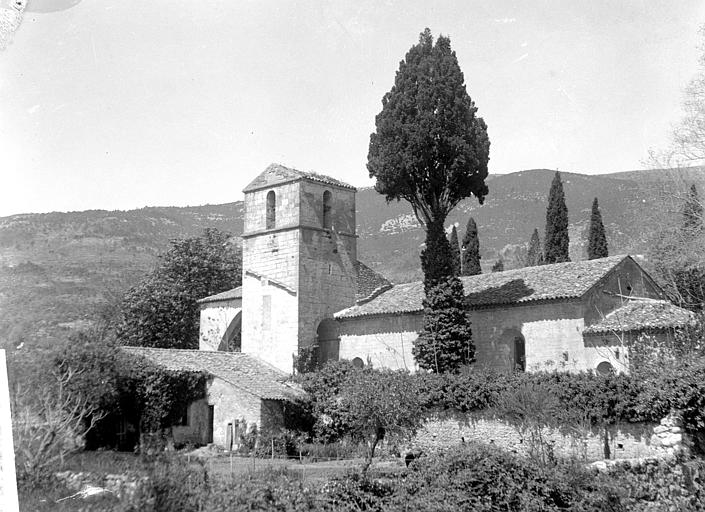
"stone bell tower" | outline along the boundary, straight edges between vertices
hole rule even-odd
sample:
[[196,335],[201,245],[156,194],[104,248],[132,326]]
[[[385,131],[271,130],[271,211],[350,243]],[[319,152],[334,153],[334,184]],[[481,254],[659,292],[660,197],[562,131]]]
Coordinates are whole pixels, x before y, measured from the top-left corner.
[[243,240],[242,319],[242,352],[256,356],[286,372],[292,372],[294,355],[302,348],[315,342],[319,325],[338,311],[354,304],[357,288],[357,259],[355,225],[355,188],[332,178],[272,164],[244,189],[245,207]]

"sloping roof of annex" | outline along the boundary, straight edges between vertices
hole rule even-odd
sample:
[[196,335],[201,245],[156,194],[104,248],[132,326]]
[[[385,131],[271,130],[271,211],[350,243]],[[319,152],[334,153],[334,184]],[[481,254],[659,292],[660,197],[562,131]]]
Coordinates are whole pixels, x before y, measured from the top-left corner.
[[236,352],[206,351],[181,349],[169,349],[138,347],[121,347],[126,353],[144,357],[153,363],[170,370],[204,372],[225,381],[262,399],[275,400],[293,400],[300,397],[305,393],[297,386],[287,381],[289,376],[276,368],[257,358],[247,354]]
[[694,313],[664,300],[644,299],[634,299],[627,302],[619,308],[609,313],[599,322],[585,328],[584,333],[589,334],[618,333],[624,332],[656,330],[681,328],[694,323],[695,319]]
[[[471,308],[477,308],[562,299],[579,299],[612,270],[625,260],[632,258],[627,255],[618,255],[605,258],[583,261],[537,266],[473,276],[464,276],[460,278],[464,286],[467,304]],[[423,312],[424,283],[420,281],[396,285],[364,304],[359,304],[337,312],[334,316],[338,319],[343,319],[377,315],[413,313]]]
[[[358,288],[356,294],[356,303],[367,302],[393,286],[391,282],[362,262],[357,261],[358,277]],[[238,287],[233,289],[199,299],[197,302],[202,305],[205,304],[231,301],[238,299],[242,299],[242,287]]]

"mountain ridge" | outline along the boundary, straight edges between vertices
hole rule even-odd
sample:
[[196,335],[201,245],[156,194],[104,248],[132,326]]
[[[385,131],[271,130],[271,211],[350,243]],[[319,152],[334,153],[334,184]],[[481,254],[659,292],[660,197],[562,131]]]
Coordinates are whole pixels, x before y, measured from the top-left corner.
[[[237,236],[242,233],[243,201],[182,207],[153,206],[130,210],[92,210],[69,212],[28,213],[0,217],[0,344],[10,345],[34,338],[49,340],[64,336],[69,330],[87,324],[100,307],[117,300],[124,290],[139,281],[155,264],[157,254],[168,248],[170,239],[199,235],[205,227],[215,227]],[[655,209],[676,192],[693,181],[705,195],[705,170],[697,169],[629,171],[599,175],[561,172],[569,214],[572,260],[584,259],[586,234],[593,197],[598,197],[608,238],[610,253],[646,253]],[[508,268],[518,265],[534,227],[543,236],[547,195],[555,170],[533,169],[493,175],[487,180],[490,191],[482,207],[475,198],[466,199],[448,216],[447,225],[456,224],[462,237],[468,217],[472,214],[478,225],[483,268],[486,272],[498,257],[504,258]],[[358,251],[360,259],[396,283],[420,279],[419,251],[426,235],[406,202],[387,201],[371,187],[362,187],[357,192]]]

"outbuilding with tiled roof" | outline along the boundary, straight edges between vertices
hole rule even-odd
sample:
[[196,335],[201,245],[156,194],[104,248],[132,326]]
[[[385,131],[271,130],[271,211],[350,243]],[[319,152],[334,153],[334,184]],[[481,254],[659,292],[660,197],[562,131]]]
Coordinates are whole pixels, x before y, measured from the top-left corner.
[[304,396],[304,392],[290,380],[289,375],[253,356],[237,352],[209,351],[136,347],[122,347],[123,351],[134,356],[142,357],[154,364],[170,370],[204,372],[209,375],[205,398],[185,405],[185,413],[181,424],[172,426],[172,433],[175,444],[214,444],[227,448],[228,441],[239,438],[238,432],[256,425],[260,428],[270,425],[282,425],[286,404]]

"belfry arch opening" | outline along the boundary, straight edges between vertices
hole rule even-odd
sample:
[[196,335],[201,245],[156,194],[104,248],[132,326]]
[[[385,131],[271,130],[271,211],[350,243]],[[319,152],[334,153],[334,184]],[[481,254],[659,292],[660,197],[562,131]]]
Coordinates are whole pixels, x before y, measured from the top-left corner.
[[266,229],[274,229],[276,224],[276,195],[274,191],[270,191],[267,195],[266,204]]

